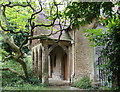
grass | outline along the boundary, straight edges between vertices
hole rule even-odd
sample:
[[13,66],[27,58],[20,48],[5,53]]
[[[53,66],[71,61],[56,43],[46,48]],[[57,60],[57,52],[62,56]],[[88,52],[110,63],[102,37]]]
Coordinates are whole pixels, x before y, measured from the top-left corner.
[[[34,85],[27,83],[22,84],[24,85],[16,85],[18,84],[14,85],[14,87],[12,86],[7,86],[2,88],[2,90],[47,90],[47,88],[41,85]],[[15,86],[16,86],[17,87],[15,87]]]

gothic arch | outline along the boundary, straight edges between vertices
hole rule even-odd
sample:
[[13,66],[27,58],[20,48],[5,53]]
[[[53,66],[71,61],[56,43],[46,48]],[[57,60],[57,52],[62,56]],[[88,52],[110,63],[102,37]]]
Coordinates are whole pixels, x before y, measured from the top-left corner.
[[58,45],[55,45],[51,46],[48,50],[48,54],[50,54],[50,53],[55,47],[60,46],[67,55],[68,53],[68,48],[65,46]]
[[68,80],[68,51],[67,53],[68,49],[66,46],[54,45],[50,47],[49,48],[48,52],[50,53],[48,53],[50,57],[49,66],[49,72],[50,78],[56,78],[64,80]]

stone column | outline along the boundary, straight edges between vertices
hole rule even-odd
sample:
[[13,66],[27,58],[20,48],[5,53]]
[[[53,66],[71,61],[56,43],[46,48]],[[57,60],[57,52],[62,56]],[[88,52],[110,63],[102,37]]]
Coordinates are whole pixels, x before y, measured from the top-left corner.
[[48,78],[49,74],[48,73],[48,46],[46,45],[45,44],[42,48],[42,83],[46,85],[48,85],[49,81]]
[[70,77],[69,81],[71,82],[69,83],[72,83],[72,79],[70,78],[72,78],[73,68],[73,63],[72,50],[72,46],[69,46],[69,58],[68,56],[69,60],[68,59],[69,63],[69,68],[70,76],[68,77]]
[[38,48],[36,46],[36,76],[38,79]]
[[67,54],[67,58],[68,66],[68,79],[69,83],[71,80],[70,76],[71,78],[71,67],[72,69],[71,65],[71,61],[70,63],[71,59],[71,58],[70,54],[71,56],[70,50],[70,46],[69,46]]
[[34,48],[34,75],[36,75],[36,48]]
[[51,65],[50,58],[50,54],[48,57],[48,64],[49,70],[48,68],[49,72],[49,77],[51,77]]
[[[71,83],[74,83],[75,73],[75,56],[76,58],[75,53],[75,43],[73,41],[71,49],[72,51],[72,59],[71,66],[72,64],[71,68],[72,66],[71,73]],[[73,37],[75,40],[74,36],[75,34],[73,30]]]
[[35,73],[35,67],[34,63],[35,55],[34,56],[35,52],[34,54],[34,48],[32,48],[32,70],[34,75]]
[[38,78],[42,83],[42,51],[41,46],[39,46],[38,51]]
[[37,65],[36,67],[37,61],[37,57],[36,46],[34,49],[34,73],[37,78]]

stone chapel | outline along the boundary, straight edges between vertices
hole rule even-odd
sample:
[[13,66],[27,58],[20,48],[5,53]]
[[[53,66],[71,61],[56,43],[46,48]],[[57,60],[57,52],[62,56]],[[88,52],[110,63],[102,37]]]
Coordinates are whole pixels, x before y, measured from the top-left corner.
[[[85,76],[88,76],[92,82],[93,80],[94,82],[94,48],[89,45],[91,44],[81,31],[85,28],[93,28],[95,23],[95,21],[93,21],[93,23],[86,25],[82,27],[78,30],[79,29],[73,30],[66,30],[62,31],[62,35],[61,36],[59,42],[57,42],[60,32],[58,32],[55,34],[48,37],[44,37],[39,39],[36,39],[32,40],[31,46],[32,56],[32,60],[33,72],[36,77],[43,83],[44,83],[48,84],[50,78],[56,78],[54,79],[69,81],[67,82],[72,83],[81,78]],[[51,29],[44,29],[43,27],[39,27],[34,29],[34,35],[47,34],[49,34]],[[37,21],[38,23],[45,22],[45,23],[49,22],[43,14],[39,14]],[[54,26],[58,29],[59,29],[58,26]]]

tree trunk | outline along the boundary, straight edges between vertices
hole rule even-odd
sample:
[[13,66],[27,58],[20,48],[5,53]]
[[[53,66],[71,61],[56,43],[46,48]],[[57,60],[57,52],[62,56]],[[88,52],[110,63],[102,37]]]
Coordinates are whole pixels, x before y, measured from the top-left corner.
[[28,74],[27,70],[27,66],[25,62],[21,59],[20,58],[18,59],[13,58],[16,60],[16,61],[20,63],[23,69],[25,76],[26,79],[25,79],[28,83],[29,81],[30,83]]
[[21,59],[18,59],[19,63],[21,63],[23,70],[25,74],[26,80],[28,83],[29,81],[30,83],[28,74],[27,70],[27,66],[25,62]]
[[6,34],[5,37],[4,41],[9,44],[11,48],[15,50],[17,53],[17,55],[16,56],[12,56],[12,60],[13,59],[20,63],[22,66],[25,76],[26,79],[24,79],[28,82],[29,82],[29,78],[27,70],[27,68],[26,63],[19,57],[23,57],[23,55],[24,55],[20,49],[14,42],[13,40],[12,42]]

